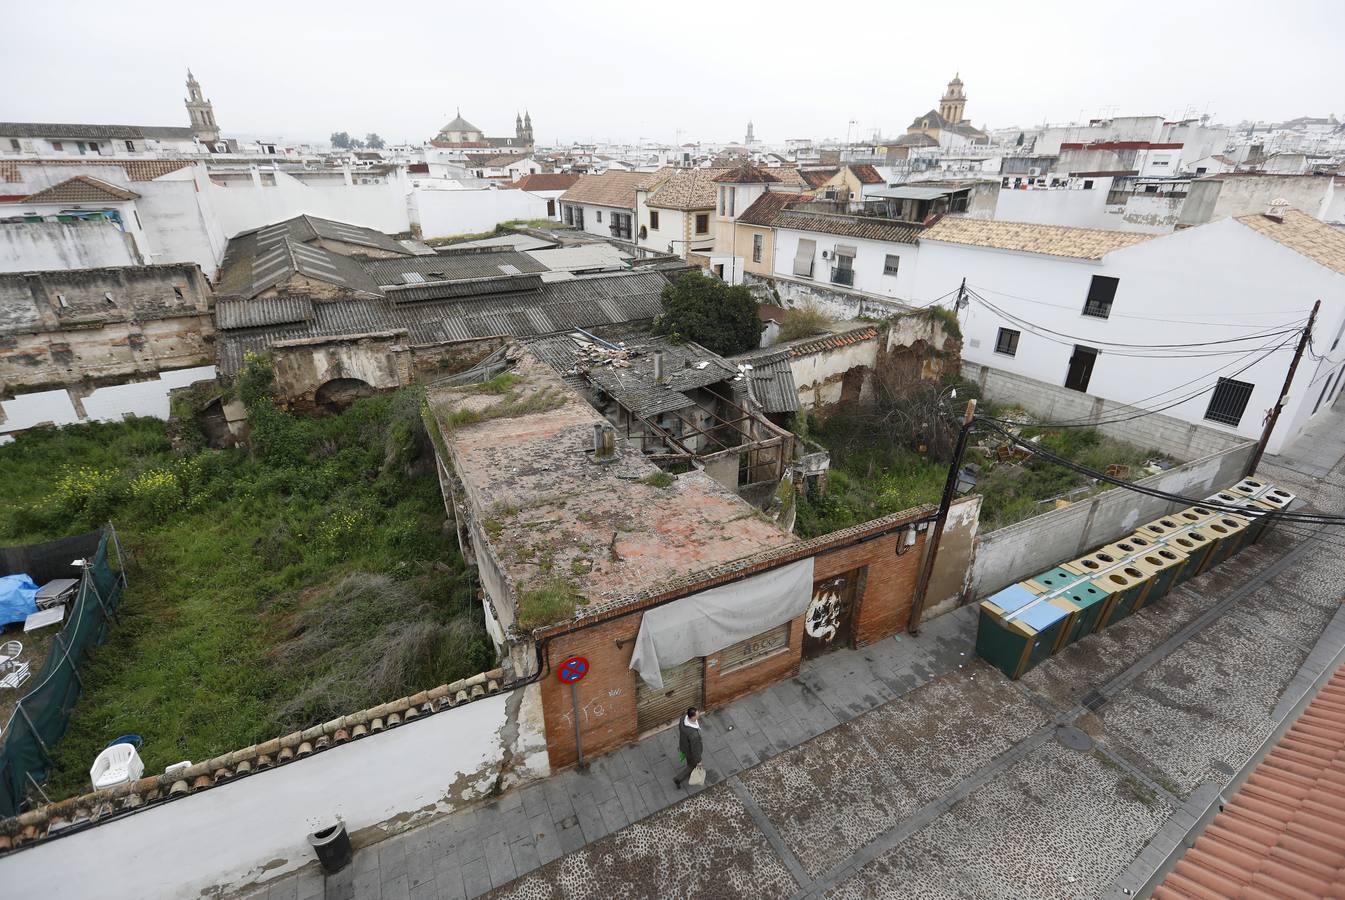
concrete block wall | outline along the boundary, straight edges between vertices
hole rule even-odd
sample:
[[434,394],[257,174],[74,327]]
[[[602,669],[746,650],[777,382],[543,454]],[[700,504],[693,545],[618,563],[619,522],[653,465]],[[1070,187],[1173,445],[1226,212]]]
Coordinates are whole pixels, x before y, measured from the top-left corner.
[[[1143,412],[1137,408],[980,364],[963,361],[962,372],[965,378],[978,384],[984,397],[999,403],[1017,405],[1045,421],[1113,419]],[[1220,453],[1242,445],[1246,440],[1237,434],[1224,432],[1160,414],[1149,414],[1126,421],[1099,426],[1098,430],[1105,435],[1143,449],[1156,450],[1179,461],[1194,460]]]
[[[1067,507],[1049,512],[978,537],[971,580],[971,599],[981,599],[1009,585],[1079,557],[1104,544],[1111,543],[1133,532],[1137,527],[1187,505],[1116,488]],[[1138,481],[1139,485],[1200,499],[1239,481],[1255,448],[1255,442],[1243,442],[1237,446]]]

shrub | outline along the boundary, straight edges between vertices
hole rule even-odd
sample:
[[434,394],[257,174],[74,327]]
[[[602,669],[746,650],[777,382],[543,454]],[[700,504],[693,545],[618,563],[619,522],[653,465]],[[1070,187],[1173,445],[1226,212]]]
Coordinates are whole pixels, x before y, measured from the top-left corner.
[[679,341],[693,341],[720,355],[729,356],[758,347],[762,328],[757,303],[748,289],[743,285],[731,286],[697,272],[682,274],[673,284],[665,286],[662,293],[663,312],[655,320],[652,331]]
[[804,306],[787,310],[780,322],[779,340],[783,342],[811,336],[825,331],[830,318],[814,305],[809,304]]

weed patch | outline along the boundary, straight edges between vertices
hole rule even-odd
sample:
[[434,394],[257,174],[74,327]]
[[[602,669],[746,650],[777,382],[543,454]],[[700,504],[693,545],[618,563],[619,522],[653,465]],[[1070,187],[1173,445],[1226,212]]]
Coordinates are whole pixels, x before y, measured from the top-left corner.
[[571,618],[583,599],[575,582],[566,578],[554,577],[537,583],[520,591],[518,603],[518,626],[527,631]]

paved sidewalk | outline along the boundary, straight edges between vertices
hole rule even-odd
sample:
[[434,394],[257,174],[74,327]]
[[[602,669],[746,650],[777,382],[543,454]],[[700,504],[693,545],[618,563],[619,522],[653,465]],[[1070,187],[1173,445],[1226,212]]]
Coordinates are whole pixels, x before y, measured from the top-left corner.
[[314,864],[247,896],[258,900],[367,899],[476,897],[689,797],[720,785],[725,780],[972,662],[976,609],[969,606],[927,622],[918,638],[899,634],[858,650],[838,650],[802,664],[798,675],[704,715],[707,781],[703,788],[674,789],[671,780],[678,767],[675,730],[666,729],[594,760],[587,772],[568,770],[356,852],[352,866],[325,880]]

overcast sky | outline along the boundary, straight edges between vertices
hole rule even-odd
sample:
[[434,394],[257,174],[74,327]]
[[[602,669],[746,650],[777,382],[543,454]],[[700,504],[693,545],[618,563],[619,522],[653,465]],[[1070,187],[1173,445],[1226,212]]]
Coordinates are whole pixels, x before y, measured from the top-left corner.
[[750,118],[760,141],[902,133],[915,116],[933,107],[956,70],[967,85],[967,115],[980,127],[1059,123],[1106,114],[1178,116],[1208,112],[1224,123],[1345,113],[1345,2],[1338,0],[1233,1],[1097,6],[1048,0],[1025,4],[999,0],[696,4],[591,2],[394,4],[325,2],[226,6],[138,0],[55,0],[7,4],[0,36],[0,120],[186,125],[184,71],[193,68],[226,135],[324,140],[332,131],[377,132],[390,141],[429,139],[458,108],[489,136],[513,134],[515,109],[530,109],[538,143],[598,140],[739,141]]

